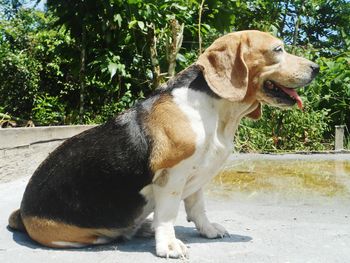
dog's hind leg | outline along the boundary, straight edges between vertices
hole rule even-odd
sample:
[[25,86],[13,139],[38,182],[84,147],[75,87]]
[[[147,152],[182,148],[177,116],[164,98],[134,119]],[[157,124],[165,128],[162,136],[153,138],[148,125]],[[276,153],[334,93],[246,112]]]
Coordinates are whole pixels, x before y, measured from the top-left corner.
[[26,229],[30,237],[34,240],[41,244],[49,247],[60,248],[80,248],[86,246],[101,244],[107,243],[119,237],[121,232],[117,229],[103,229],[85,228],[67,224],[53,220],[40,218],[36,217],[24,217],[23,220]]

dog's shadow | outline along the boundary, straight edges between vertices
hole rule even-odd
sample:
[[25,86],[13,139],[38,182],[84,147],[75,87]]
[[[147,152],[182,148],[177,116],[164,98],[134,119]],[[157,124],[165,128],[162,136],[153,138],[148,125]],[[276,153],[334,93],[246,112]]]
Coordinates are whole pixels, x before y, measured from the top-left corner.
[[[155,248],[155,241],[153,237],[135,237],[130,240],[117,240],[105,245],[100,245],[90,246],[78,249],[74,248],[70,249],[65,249],[63,250],[76,251],[93,252],[117,250],[123,252],[148,252],[154,254]],[[248,242],[252,240],[250,236],[236,235],[232,234],[223,238],[211,239],[204,238],[200,236],[194,227],[175,226],[176,236],[181,240],[187,245],[198,243],[213,243],[222,242],[229,243],[244,242]],[[25,233],[13,230],[9,228],[7,229],[13,233],[12,239],[19,245],[28,247],[32,249],[47,250],[53,250],[62,251],[62,249],[57,249],[45,247],[39,244],[34,241]]]

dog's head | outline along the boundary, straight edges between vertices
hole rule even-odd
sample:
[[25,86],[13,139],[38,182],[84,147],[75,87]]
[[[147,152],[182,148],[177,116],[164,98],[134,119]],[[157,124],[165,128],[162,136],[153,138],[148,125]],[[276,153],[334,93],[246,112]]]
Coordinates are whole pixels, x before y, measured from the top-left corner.
[[228,34],[216,40],[199,58],[197,62],[203,69],[204,76],[208,84],[214,93],[223,98],[233,101],[259,102],[258,107],[249,116],[253,118],[259,118],[261,114],[261,108],[260,103],[264,103],[283,108],[293,106],[296,102],[298,107],[302,109],[302,101],[295,89],[306,85],[310,83],[320,70],[318,65],[304,58],[295,56],[286,52],[282,41],[267,33],[256,31],[241,31],[234,33]]

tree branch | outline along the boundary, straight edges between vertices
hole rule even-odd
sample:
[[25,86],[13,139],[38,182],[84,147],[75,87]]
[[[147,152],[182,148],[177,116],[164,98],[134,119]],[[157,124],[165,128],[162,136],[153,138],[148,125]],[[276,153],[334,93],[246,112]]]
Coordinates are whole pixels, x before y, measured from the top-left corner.
[[157,39],[155,33],[155,25],[153,23],[147,24],[148,31],[147,29],[148,37],[148,39],[150,47],[150,55],[152,67],[153,81],[153,89],[157,88],[160,84],[161,80],[161,75],[159,63],[158,58],[157,47],[156,49]]
[[183,40],[183,36],[184,24],[180,25],[178,21],[176,19],[172,19],[170,22],[171,30],[171,39],[168,43],[170,42],[167,47],[167,56],[169,65],[168,69],[168,73],[169,77],[173,77],[175,75],[176,63],[176,57],[182,45]]
[[198,32],[199,48],[199,55],[203,54],[202,53],[202,44],[201,29],[202,15],[203,7],[205,0],[202,0],[202,1],[199,8],[199,12],[198,27]]

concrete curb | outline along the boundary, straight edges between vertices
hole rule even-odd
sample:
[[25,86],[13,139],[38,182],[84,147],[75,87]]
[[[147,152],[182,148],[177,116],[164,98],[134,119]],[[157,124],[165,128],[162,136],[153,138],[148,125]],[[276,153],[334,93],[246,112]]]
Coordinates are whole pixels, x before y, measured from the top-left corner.
[[8,149],[26,146],[33,144],[60,140],[64,140],[84,131],[91,128],[97,125],[75,125],[73,126],[52,126],[44,127],[22,128],[0,129],[0,150]]

